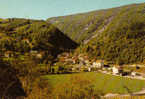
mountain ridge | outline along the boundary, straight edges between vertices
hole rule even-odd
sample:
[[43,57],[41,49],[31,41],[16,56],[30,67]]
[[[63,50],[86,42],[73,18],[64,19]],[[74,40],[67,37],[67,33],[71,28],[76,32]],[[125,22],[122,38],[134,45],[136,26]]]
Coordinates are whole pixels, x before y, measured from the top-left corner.
[[96,33],[101,29],[99,28],[103,28],[104,23],[105,25],[105,20],[109,19],[109,17],[116,16],[124,10],[127,9],[131,8],[132,6],[135,7],[142,5],[143,4],[134,4],[130,5],[127,5],[119,7],[106,9],[98,10],[85,13],[69,15],[67,16],[63,16],[51,18],[49,18],[46,20],[53,24],[57,27],[72,39],[78,43],[82,43],[85,40],[92,37]]

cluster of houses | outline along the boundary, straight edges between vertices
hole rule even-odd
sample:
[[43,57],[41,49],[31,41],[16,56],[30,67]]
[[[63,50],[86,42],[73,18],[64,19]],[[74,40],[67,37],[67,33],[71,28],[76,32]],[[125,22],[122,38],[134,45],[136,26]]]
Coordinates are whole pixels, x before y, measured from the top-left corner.
[[[143,75],[145,78],[145,74],[143,73],[139,73],[132,71],[124,71],[124,70],[123,66],[113,65],[109,65],[103,60],[98,60],[92,59],[92,60],[86,55],[81,54],[77,55],[78,54],[74,55],[70,55],[69,53],[62,53],[60,56],[59,54],[57,58],[58,60],[56,61],[63,63],[64,65],[71,66],[71,70],[74,71],[79,71],[77,72],[84,71],[90,72],[93,71],[99,71],[105,73],[109,73],[115,75],[128,76],[126,75],[137,76]],[[34,50],[30,51],[30,53],[33,57],[34,56],[39,59],[42,59],[45,54],[44,52],[39,52],[37,51]],[[6,51],[4,54],[5,57],[10,58],[8,57],[13,57],[14,55],[15,54],[11,51]],[[136,69],[140,69],[139,65]],[[130,65],[131,67],[135,66],[134,67],[137,65],[134,66],[133,64],[132,66]],[[144,65],[143,66],[144,68]]]
[[[123,66],[114,65],[110,64],[112,65],[108,65],[104,60],[90,60],[88,56],[86,55],[78,54],[80,55],[73,55],[73,57],[68,54],[70,53],[63,53],[62,55],[58,56],[59,62],[64,63],[64,65],[72,65],[72,71],[77,70],[78,72],[82,71],[86,71],[90,72],[93,71],[99,71],[105,73],[109,73],[114,75],[129,76],[136,76],[138,75],[139,76],[144,74],[140,74],[130,70],[124,70]],[[139,69],[139,68],[140,67],[136,68]]]
[[77,68],[81,70],[81,69],[86,68],[89,70],[87,71],[91,71],[92,68],[100,69],[106,66],[106,67],[108,66],[104,65],[104,61],[102,60],[89,60],[88,56],[86,55],[81,55],[83,54],[78,55],[74,55],[72,58],[68,53],[64,53],[60,56],[58,56],[59,62],[61,62],[65,64],[66,65],[73,65],[74,67],[72,68]]
[[89,60],[89,57],[86,55],[78,54],[80,55],[75,55],[72,57],[67,53],[63,53],[62,55],[58,56],[59,62],[64,63],[64,65],[73,65],[72,69],[75,70],[76,69],[80,71],[85,69],[86,70],[90,72],[95,70],[104,69],[109,69],[112,68],[108,65],[105,65],[104,60],[94,60],[96,59],[92,60]]

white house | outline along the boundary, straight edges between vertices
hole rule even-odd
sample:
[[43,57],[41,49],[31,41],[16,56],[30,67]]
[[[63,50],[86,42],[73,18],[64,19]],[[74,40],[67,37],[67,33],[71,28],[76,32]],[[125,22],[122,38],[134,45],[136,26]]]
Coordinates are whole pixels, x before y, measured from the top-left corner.
[[132,76],[136,76],[136,72],[132,72],[131,75]]
[[114,75],[119,73],[119,69],[117,67],[113,67],[112,70]]
[[92,67],[96,68],[100,68],[104,66],[104,62],[93,62]]

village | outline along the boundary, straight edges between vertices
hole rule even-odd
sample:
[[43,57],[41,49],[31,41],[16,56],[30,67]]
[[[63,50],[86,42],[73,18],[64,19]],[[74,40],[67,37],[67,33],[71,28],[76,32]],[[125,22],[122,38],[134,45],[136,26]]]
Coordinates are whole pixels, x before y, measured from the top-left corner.
[[[123,65],[119,65],[107,63],[105,60],[101,60],[89,59],[90,58],[86,55],[80,54],[76,55],[78,54],[71,56],[73,55],[69,55],[71,54],[66,52],[57,56],[57,62],[52,65],[51,72],[54,73],[58,73],[58,71],[61,71],[61,73],[65,73],[82,72],[99,72],[116,76],[121,76],[128,77],[134,79],[138,79],[145,80],[145,64],[141,64]],[[29,54],[34,57],[41,60],[44,56],[45,54],[44,52],[32,51]],[[14,56],[14,53],[10,51],[6,51],[4,54],[5,59],[6,58],[10,58]],[[54,69],[58,68],[57,69],[57,70]]]
[[89,60],[88,56],[87,55],[79,54],[81,55],[76,55],[72,57],[67,53],[64,53],[58,56],[59,62],[59,63],[55,63],[54,66],[54,67],[58,65],[61,65],[59,64],[60,62],[62,66],[63,65],[64,65],[68,67],[71,72],[99,72],[112,75],[117,76],[121,76],[130,78],[134,79],[138,79],[145,80],[145,74],[144,70],[145,66],[144,64],[140,64],[126,65],[120,65],[110,64],[103,60]]

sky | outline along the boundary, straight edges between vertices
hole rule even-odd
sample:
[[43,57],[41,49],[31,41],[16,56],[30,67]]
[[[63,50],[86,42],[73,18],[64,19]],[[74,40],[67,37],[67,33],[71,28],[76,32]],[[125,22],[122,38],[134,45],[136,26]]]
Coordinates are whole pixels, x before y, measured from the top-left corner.
[[95,10],[111,8],[120,6],[125,5],[136,3],[141,3],[145,2],[145,0],[0,0],[0,18],[21,18],[38,19],[46,19],[52,17],[68,15],[72,14],[79,13],[87,12]]

